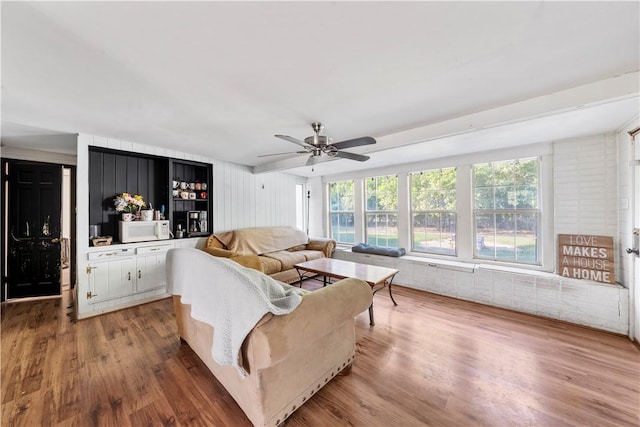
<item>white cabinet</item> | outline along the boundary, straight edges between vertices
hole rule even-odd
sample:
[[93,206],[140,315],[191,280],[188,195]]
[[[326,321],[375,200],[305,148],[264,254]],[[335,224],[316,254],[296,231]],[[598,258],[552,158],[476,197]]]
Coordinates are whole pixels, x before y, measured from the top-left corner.
[[113,249],[90,253],[89,256],[89,261],[86,271],[88,278],[88,288],[85,294],[79,296],[87,298],[87,304],[94,304],[130,295],[134,292],[132,275],[135,268],[135,261],[134,257],[135,253],[132,249]]
[[135,276],[136,286],[135,285],[136,292],[143,292],[159,288],[166,288],[166,277],[165,273],[166,255],[167,251],[174,246],[170,245],[157,245],[150,247],[137,248],[136,267],[136,272]]
[[78,304],[78,317],[82,318],[108,311],[138,304],[143,302],[168,296],[166,289],[166,276],[165,272],[166,256],[168,250],[174,247],[173,242],[147,242],[143,243],[91,248],[87,255],[87,262],[84,268],[86,276],[79,281],[77,298]]

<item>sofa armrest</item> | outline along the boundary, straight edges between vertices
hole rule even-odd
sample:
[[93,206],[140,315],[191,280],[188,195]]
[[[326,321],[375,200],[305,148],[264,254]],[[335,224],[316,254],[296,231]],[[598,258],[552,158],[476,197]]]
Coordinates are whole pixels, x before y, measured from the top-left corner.
[[228,258],[232,260],[245,267],[254,269],[259,271],[264,272],[262,264],[258,255],[243,255],[238,252],[235,252],[230,250],[213,247],[206,247],[201,250],[213,256],[220,257]]
[[218,248],[225,249],[225,245],[214,235],[213,234],[208,237],[208,238],[206,242],[205,247],[212,248]]
[[304,294],[301,303],[293,312],[286,315],[275,316],[263,324],[256,326],[247,338],[245,351],[247,366],[251,371],[268,367],[283,359],[290,353],[305,347],[305,343],[311,342],[330,333],[339,326],[348,321],[352,321],[355,316],[364,311],[372,304],[372,292],[370,286],[364,281],[353,278],[347,278],[316,291]]
[[310,238],[306,246],[306,249],[311,250],[318,250],[322,251],[327,258],[331,258],[336,246],[336,240],[329,238]]
[[236,257],[242,255],[241,253],[225,249],[214,247],[206,247],[202,249],[202,250],[207,253],[214,256],[218,257],[229,258]]

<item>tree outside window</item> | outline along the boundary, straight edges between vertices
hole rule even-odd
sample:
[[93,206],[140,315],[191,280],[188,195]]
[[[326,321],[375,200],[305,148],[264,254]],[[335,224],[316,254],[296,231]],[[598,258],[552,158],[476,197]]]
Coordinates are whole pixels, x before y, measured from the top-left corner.
[[354,206],[354,180],[342,181],[330,183],[329,188],[330,222],[330,233],[331,237],[340,243],[351,244],[355,244]]
[[373,177],[365,179],[365,198],[366,202],[365,209],[366,243],[372,245],[387,247],[398,247],[398,179],[397,175],[386,175],[388,176]]
[[411,212],[411,228],[412,250],[418,252],[432,253],[450,255],[456,255],[456,223],[457,219],[456,204],[456,168],[451,168],[416,172],[410,174]]
[[540,222],[539,195],[539,160],[535,158],[473,165],[474,194],[475,254],[477,258],[532,264],[538,264],[538,226]]

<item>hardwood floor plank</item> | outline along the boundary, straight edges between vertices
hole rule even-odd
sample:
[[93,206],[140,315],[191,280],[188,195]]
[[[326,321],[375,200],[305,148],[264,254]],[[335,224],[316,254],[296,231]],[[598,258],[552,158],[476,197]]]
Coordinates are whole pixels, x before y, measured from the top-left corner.
[[[356,358],[351,375],[337,377],[316,393],[286,421],[286,426],[517,426],[640,426],[640,351],[628,338],[574,325],[395,286],[394,295],[399,305],[394,306],[387,294],[380,292],[374,299],[376,326],[370,327],[367,311],[356,317]],[[180,344],[170,298],[72,323],[66,315],[69,295],[62,299],[3,304],[1,312],[1,426],[59,425],[64,426],[176,426],[187,425],[250,426],[249,420],[189,347]]]

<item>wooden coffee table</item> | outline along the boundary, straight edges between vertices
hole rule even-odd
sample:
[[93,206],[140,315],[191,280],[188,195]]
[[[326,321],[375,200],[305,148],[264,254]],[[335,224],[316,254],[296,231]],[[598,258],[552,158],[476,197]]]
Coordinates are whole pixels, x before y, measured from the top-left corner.
[[[323,286],[326,286],[328,277],[339,279],[350,278],[356,278],[367,282],[371,287],[374,294],[385,287],[388,287],[390,297],[394,305],[398,306],[392,294],[392,281],[398,270],[394,269],[329,258],[323,258],[296,264],[294,265],[300,277],[300,287],[304,278],[318,274],[323,276]],[[372,300],[369,310],[370,325],[374,326],[373,304]]]

